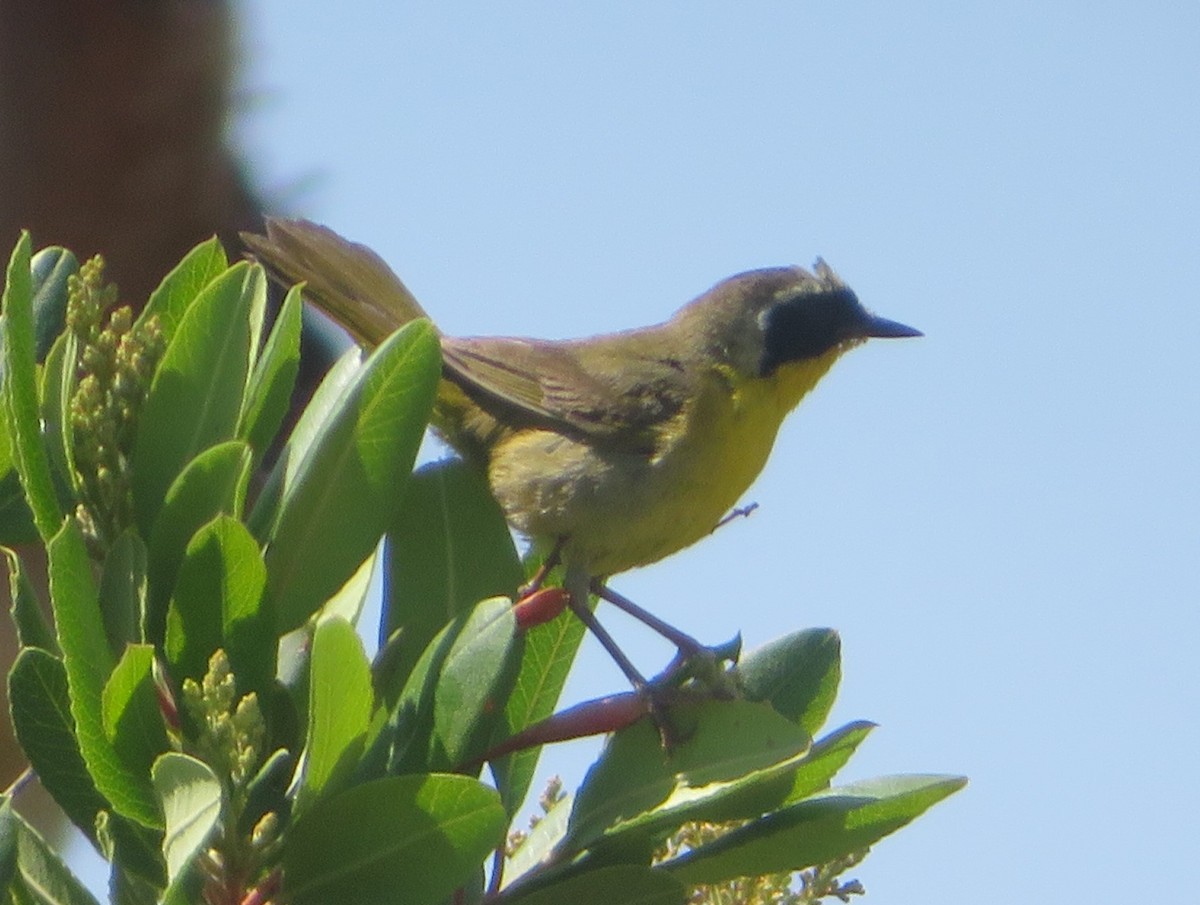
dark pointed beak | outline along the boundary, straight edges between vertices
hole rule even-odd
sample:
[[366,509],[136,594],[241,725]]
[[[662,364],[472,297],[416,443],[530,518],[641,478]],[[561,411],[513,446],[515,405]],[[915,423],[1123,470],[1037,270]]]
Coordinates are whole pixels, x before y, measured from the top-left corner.
[[869,313],[862,327],[861,336],[873,338],[892,338],[919,337],[924,335],[922,331],[895,321],[880,317]]

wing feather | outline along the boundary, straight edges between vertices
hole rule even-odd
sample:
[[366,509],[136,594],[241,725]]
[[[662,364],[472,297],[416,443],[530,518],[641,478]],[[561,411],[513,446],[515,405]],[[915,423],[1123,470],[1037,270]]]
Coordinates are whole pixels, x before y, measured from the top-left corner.
[[654,340],[633,333],[582,341],[555,342],[508,338],[443,338],[443,361],[447,376],[477,403],[503,423],[539,426],[608,446],[642,452],[653,452],[660,428],[682,410],[687,395],[686,370]]

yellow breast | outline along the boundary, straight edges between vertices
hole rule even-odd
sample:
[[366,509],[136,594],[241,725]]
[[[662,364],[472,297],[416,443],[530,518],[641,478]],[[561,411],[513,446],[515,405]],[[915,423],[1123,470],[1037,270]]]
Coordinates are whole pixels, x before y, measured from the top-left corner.
[[550,543],[564,539],[563,555],[567,562],[584,565],[594,575],[609,575],[659,560],[705,537],[744,494],[766,462],[782,420],[833,363],[836,353],[815,360],[785,367],[768,379],[739,377],[722,368],[713,368],[693,403],[663,426],[654,455],[604,450],[547,430],[520,430],[500,440],[490,453],[489,480],[511,523],[526,535]]

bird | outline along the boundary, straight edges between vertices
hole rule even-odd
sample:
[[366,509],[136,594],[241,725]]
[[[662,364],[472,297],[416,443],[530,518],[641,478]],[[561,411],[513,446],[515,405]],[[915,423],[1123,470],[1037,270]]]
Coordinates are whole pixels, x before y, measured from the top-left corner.
[[[723,279],[660,324],[578,339],[554,340],[517,337],[458,337],[439,334],[443,366],[432,418],[433,429],[484,474],[511,527],[550,553],[527,592],[538,588],[551,566],[562,564],[569,607],[588,625],[637,689],[652,687],[597,620],[587,602],[590,592],[629,612],[674,643],[678,652],[665,677],[713,650],[608,587],[611,576],[658,561],[707,537],[732,509],[764,467],[782,422],[844,353],[871,338],[917,337],[922,331],[870,313],[829,265],[818,257],[812,271],[794,265],[752,270]],[[372,250],[308,220],[266,218],[266,235],[242,234],[249,251],[281,284],[305,283],[304,295],[366,348],[374,347],[403,324],[429,315],[390,267]]]

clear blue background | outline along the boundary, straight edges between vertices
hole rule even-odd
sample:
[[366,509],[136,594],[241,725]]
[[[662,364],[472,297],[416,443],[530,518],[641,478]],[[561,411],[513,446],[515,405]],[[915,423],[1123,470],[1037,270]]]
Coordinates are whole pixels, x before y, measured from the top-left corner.
[[[825,256],[872,309],[926,330],[924,340],[874,343],[849,355],[784,427],[769,466],[748,497],[762,508],[688,551],[613,583],[627,595],[712,642],[741,631],[751,647],[794,628],[828,624],[842,632],[846,675],[834,722],[867,717],[882,724],[849,768],[848,779],[901,771],[966,772],[970,787],[882,845],[855,871],[877,903],[1185,900],[1199,887],[1197,610],[1200,263],[1200,7],[1191,3],[541,3],[473,4],[263,0],[245,5],[242,147],[283,210],[315,217],[384,254],[447,332],[573,336],[654,322],[728,273]],[[589,641],[565,696],[571,702],[623,688],[621,677]],[[596,748],[579,742],[551,751],[542,766],[576,786]],[[669,652],[609,612],[636,660],[653,670]]]

